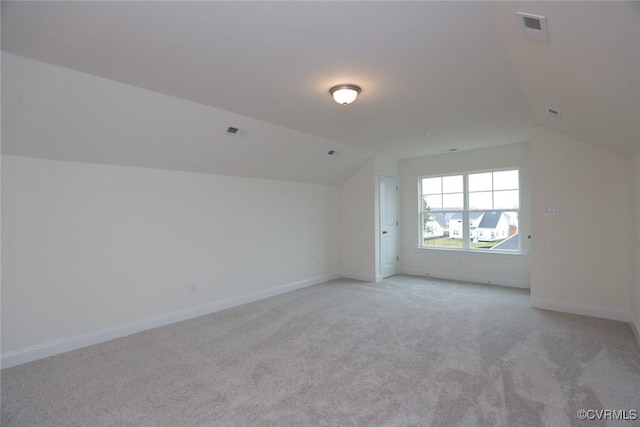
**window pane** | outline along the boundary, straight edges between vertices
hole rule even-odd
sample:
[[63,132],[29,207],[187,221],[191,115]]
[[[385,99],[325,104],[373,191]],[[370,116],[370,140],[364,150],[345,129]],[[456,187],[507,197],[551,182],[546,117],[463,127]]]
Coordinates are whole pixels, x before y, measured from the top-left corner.
[[445,225],[440,221],[440,215],[435,215],[428,213],[423,213],[423,239],[430,239],[442,237],[444,236]]
[[493,190],[519,189],[519,179],[517,170],[511,170],[507,171],[494,172]]
[[[435,213],[431,212],[424,216],[423,215],[422,244],[423,247],[436,248],[463,248],[461,213],[445,212],[439,212]],[[452,236],[452,229],[454,234]]]
[[487,173],[469,174],[469,191],[485,191],[492,190],[492,172]]
[[443,177],[443,193],[463,193],[463,175],[457,175],[455,176],[449,176]]
[[428,208],[432,210],[442,210],[442,196],[438,194],[439,195],[427,195],[423,196],[423,197],[426,202],[426,207],[423,206],[423,209]]
[[443,194],[443,208],[449,210],[464,210],[464,202],[463,193],[457,193],[455,194]]
[[459,248],[459,249],[463,248],[463,239],[457,239],[446,237],[437,239],[425,239],[423,247],[438,248]]
[[519,209],[519,190],[507,190],[505,191],[498,191],[494,192],[494,209]]
[[441,177],[437,177],[433,178],[426,178],[422,180],[422,194],[438,194],[442,192]]
[[489,211],[481,213],[483,217],[478,224],[478,226],[473,233],[473,239],[470,243],[470,248],[475,249],[510,251],[518,251],[520,248],[520,235],[518,231],[518,212],[502,212]]
[[475,210],[486,209],[493,209],[492,192],[488,191],[486,192],[478,192],[469,194],[469,209]]

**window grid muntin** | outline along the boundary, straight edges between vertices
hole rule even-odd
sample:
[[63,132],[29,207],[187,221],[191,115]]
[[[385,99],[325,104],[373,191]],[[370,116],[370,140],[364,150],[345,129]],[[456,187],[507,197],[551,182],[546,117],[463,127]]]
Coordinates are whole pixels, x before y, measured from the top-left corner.
[[[495,169],[482,171],[458,173],[448,175],[428,176],[420,177],[418,181],[419,185],[419,191],[421,202],[419,208],[420,233],[419,240],[419,247],[433,249],[450,250],[451,248],[436,246],[428,246],[424,244],[423,233],[424,213],[422,202],[424,196],[422,193],[422,184],[424,179],[436,178],[440,178],[441,187],[441,191],[443,191],[443,178],[451,176],[462,176],[463,184],[463,201],[464,205],[462,210],[455,210],[445,208],[443,203],[442,211],[435,211],[438,213],[451,213],[453,212],[462,214],[463,236],[462,240],[463,244],[462,250],[469,250],[481,252],[506,253],[521,253],[522,249],[522,241],[519,241],[518,248],[514,250],[508,249],[483,249],[471,247],[470,242],[471,235],[469,214],[480,212],[484,213],[493,212],[500,212],[501,214],[513,212],[517,215],[517,230],[514,234],[520,234],[520,213],[521,199],[522,195],[520,189],[520,172],[519,168],[507,168],[503,169]],[[469,176],[481,173],[491,173],[491,197],[492,209],[471,209],[469,205],[469,196],[471,192],[469,189]],[[495,193],[501,191],[518,191],[517,203],[517,207],[495,209]],[[496,190],[495,179],[495,174],[502,172],[514,172],[516,180],[515,187],[503,188]],[[503,241],[513,236],[509,235]],[[460,250],[458,247],[453,249]],[[446,194],[442,192],[441,195]]]

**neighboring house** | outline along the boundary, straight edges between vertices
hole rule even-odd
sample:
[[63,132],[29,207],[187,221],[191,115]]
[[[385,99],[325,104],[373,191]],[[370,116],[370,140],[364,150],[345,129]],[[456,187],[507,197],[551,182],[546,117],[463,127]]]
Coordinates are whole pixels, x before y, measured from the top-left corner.
[[[471,237],[471,241],[479,241],[490,242],[504,239],[517,233],[517,220],[513,216],[503,212],[473,212],[469,214],[469,232]],[[462,229],[462,214],[458,213],[451,216],[449,220],[449,229],[451,238],[461,239],[463,234]]]
[[512,236],[518,233],[518,217],[517,213],[511,212],[505,212],[504,214],[508,222],[509,226],[509,236]]
[[509,237],[509,222],[507,216],[502,212],[485,212],[483,215],[477,229],[477,241],[481,241],[490,242],[504,239]]
[[[462,213],[457,213],[449,217],[449,229],[451,238],[459,239],[463,239],[463,234]],[[484,214],[483,212],[470,212],[469,215],[469,219],[470,233],[471,241],[476,241],[478,236],[477,235],[477,230]]]
[[423,231],[423,238],[426,239],[441,237],[445,236],[445,230],[449,231],[448,230],[447,225],[447,218],[445,214],[441,213],[430,213],[429,218],[425,227]]

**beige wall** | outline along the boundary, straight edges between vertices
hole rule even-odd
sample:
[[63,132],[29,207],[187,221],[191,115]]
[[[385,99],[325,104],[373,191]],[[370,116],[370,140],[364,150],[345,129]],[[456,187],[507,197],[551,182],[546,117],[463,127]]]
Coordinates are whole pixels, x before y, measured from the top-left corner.
[[[4,366],[6,353],[29,351],[35,347],[51,345],[52,351],[89,343],[99,334],[106,339],[113,338],[124,330],[130,332],[143,328],[202,314],[222,301],[248,302],[246,298],[265,296],[338,277],[340,240],[336,226],[340,220],[340,191],[339,187],[281,181],[47,160],[3,155],[2,160],[2,344]],[[197,283],[197,293],[189,293],[190,283]],[[373,236],[364,246],[373,252]]]
[[[531,284],[532,306],[620,320],[628,320],[632,264],[631,245],[631,162],[594,147],[542,127],[535,127],[531,135],[532,195],[532,236]],[[560,208],[560,216],[544,216],[544,208]]]
[[418,180],[421,176],[483,170],[497,168],[519,167],[521,172],[521,198],[520,231],[524,237],[530,233],[529,150],[527,143],[499,147],[402,160],[400,164],[401,217],[400,226],[401,241],[400,258],[400,268],[403,273],[447,278],[522,287],[529,287],[529,240],[522,238],[523,254],[497,254],[475,253],[467,251],[448,251],[428,249],[419,249]]
[[375,242],[375,159],[371,158],[368,162],[363,165],[347,182],[342,185],[340,192],[340,214],[341,270],[343,277],[366,281],[376,281]]
[[[635,328],[636,333],[640,332],[640,153],[633,160],[632,169],[633,167],[633,176],[632,187],[633,213],[632,217],[633,241],[632,260],[633,274],[631,294],[631,320]],[[638,338],[640,345],[640,336]]]
[[396,159],[380,155],[376,155],[358,170],[341,188],[341,269],[343,277],[372,282],[381,280],[380,267],[380,191],[379,184],[381,174],[398,177],[398,163]]
[[[639,346],[640,344],[640,152],[633,158],[633,168],[632,197],[634,209],[632,218],[634,233],[632,260],[633,270],[633,278],[631,298],[631,320]],[[640,21],[638,21],[638,58],[640,58]],[[638,111],[638,119],[637,123],[640,123],[640,111]],[[638,84],[640,88],[640,74],[638,77]],[[640,145],[640,136],[638,143]]]

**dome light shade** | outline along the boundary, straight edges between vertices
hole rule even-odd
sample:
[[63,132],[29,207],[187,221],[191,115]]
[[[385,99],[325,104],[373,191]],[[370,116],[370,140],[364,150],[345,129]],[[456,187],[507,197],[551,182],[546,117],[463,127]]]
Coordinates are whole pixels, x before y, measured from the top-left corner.
[[332,96],[336,102],[340,104],[345,105],[349,104],[355,101],[358,95],[361,91],[361,88],[355,85],[351,84],[341,84],[332,87],[329,91]]

